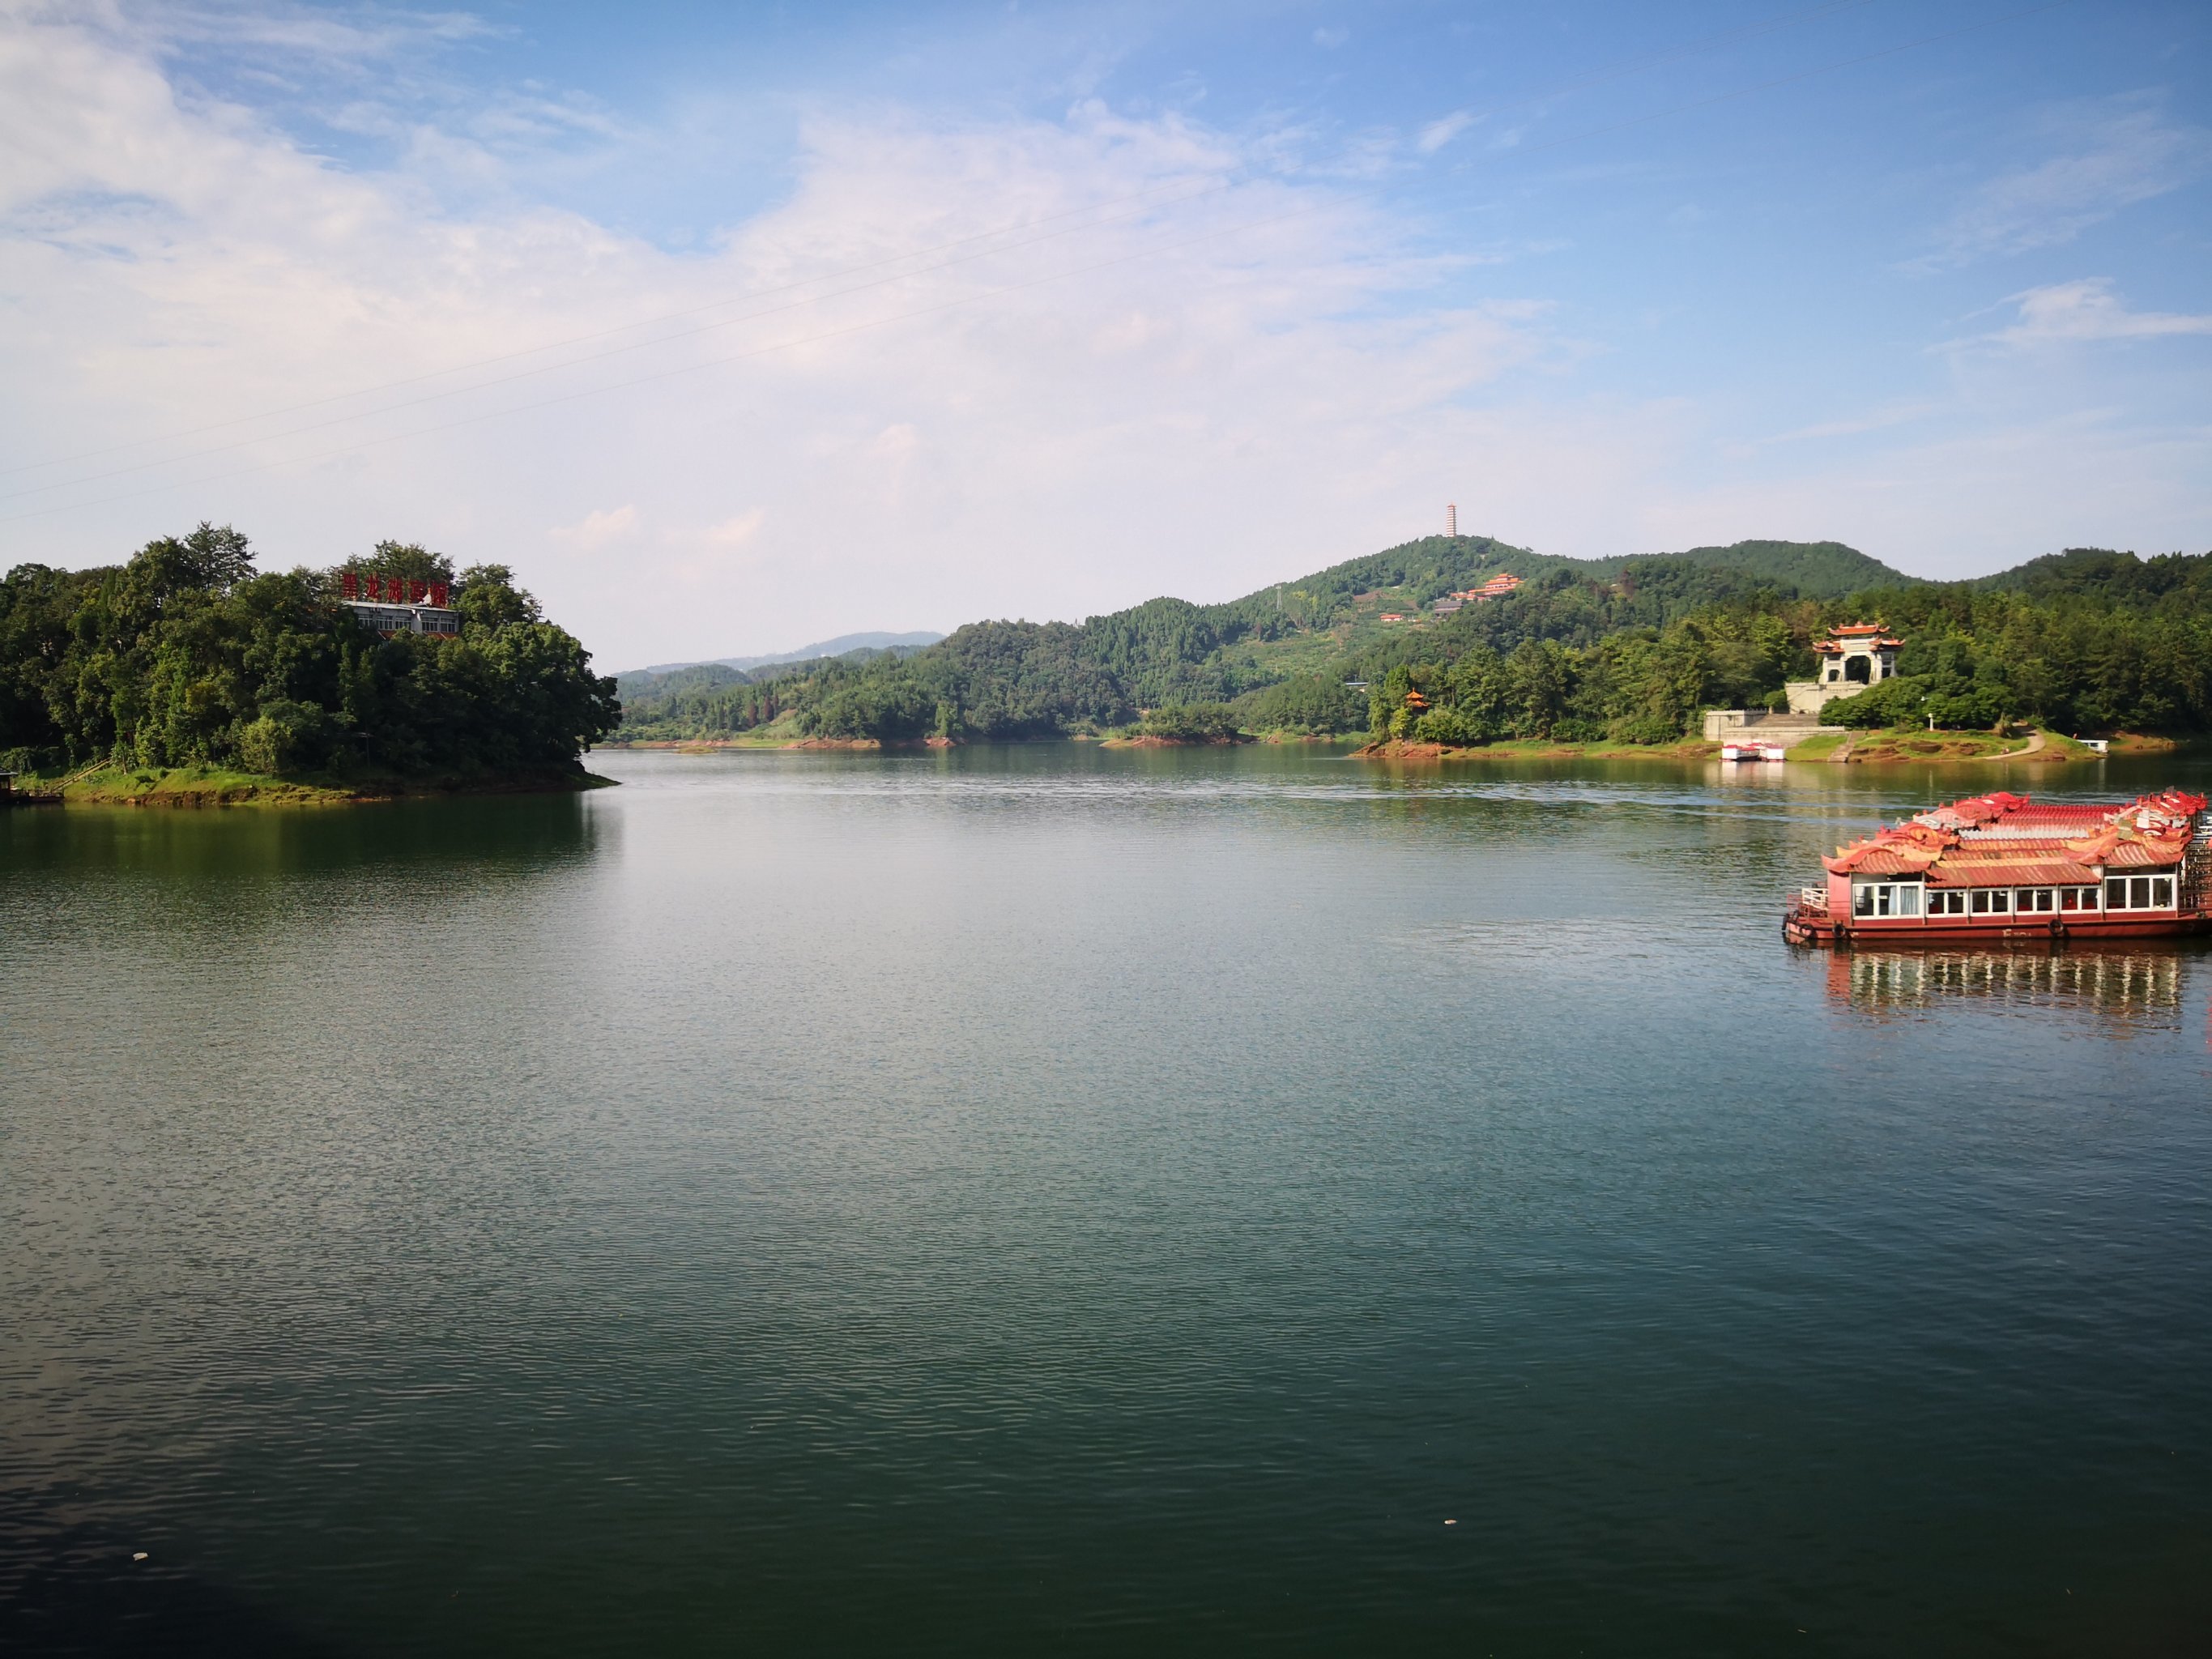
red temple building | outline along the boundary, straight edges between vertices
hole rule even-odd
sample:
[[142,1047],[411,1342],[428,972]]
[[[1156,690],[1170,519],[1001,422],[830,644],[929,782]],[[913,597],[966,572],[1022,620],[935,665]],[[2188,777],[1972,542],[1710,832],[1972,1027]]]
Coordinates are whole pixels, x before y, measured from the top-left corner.
[[1525,584],[1523,578],[1510,573],[1500,573],[1479,586],[1454,593],[1449,597],[1464,603],[1479,603],[1507,596]]

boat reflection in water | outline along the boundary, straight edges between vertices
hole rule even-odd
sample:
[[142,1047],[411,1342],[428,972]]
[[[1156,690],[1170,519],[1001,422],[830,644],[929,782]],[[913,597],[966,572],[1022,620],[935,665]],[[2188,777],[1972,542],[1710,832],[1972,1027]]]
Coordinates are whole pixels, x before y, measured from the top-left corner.
[[1924,1012],[1960,999],[1993,1000],[2027,1011],[2073,1010],[2094,1012],[2130,1028],[2173,1030],[2181,1024],[2185,970],[2192,952],[2073,949],[2048,951],[1856,951],[1833,954],[1826,963],[1826,988],[1832,1000],[1876,1017]]

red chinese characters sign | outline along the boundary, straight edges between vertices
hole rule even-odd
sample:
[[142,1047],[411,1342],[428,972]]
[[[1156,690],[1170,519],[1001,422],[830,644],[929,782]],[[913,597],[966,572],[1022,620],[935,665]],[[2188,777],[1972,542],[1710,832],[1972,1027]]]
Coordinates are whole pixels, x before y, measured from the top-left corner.
[[450,585],[445,582],[395,576],[364,575],[350,570],[339,572],[341,596],[348,602],[363,601],[403,605],[423,605],[444,609],[449,605]]

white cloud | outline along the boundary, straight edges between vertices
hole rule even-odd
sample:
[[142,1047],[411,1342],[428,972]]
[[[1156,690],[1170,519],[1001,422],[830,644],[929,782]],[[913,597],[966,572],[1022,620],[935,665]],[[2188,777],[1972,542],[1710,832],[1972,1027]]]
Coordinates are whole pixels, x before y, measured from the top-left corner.
[[1312,38],[1315,44],[1326,50],[1335,50],[1347,42],[1351,33],[1346,28],[1325,27],[1315,29]]
[[611,545],[635,538],[639,525],[639,516],[635,503],[626,503],[617,508],[592,511],[574,525],[554,528],[550,533],[554,540],[585,552],[597,552]]
[[1938,412],[1941,406],[1930,400],[1917,400],[1888,405],[1860,415],[1845,416],[1811,424],[1755,440],[1755,446],[1784,444],[1864,435],[1923,420]]
[[[351,173],[301,151],[238,106],[180,96],[153,56],[84,27],[60,25],[0,47],[0,182],[17,215],[0,237],[0,283],[30,326],[0,331],[0,383],[42,394],[0,398],[9,453],[65,457],[139,434],[218,429],[0,479],[0,495],[82,477],[82,485],[0,501],[0,516],[88,502],[12,528],[56,563],[111,558],[147,536],[200,515],[238,522],[279,562],[325,560],[388,534],[511,564],[615,661],[741,649],[871,622],[940,624],[994,611],[1076,616],[1166,589],[1228,592],[1387,538],[1402,491],[1425,505],[1475,428],[1450,403],[1561,350],[1543,305],[1528,298],[1401,311],[1448,267],[1411,252],[1389,221],[1323,185],[1239,183],[1240,147],[1178,114],[1138,121],[1086,102],[1062,122],[928,123],[887,111],[810,122],[789,198],[678,258],[572,215],[511,204],[456,212],[436,196],[453,171],[431,128],[393,172]],[[647,580],[607,593],[603,561],[614,552]],[[646,537],[647,525],[717,526]]]
[[1421,155],[1432,155],[1474,123],[1476,118],[1471,112],[1462,109],[1431,123],[1423,128],[1417,139],[1416,148]]
[[2165,120],[2154,98],[2137,94],[2057,111],[2045,119],[2041,139],[2061,152],[2035,164],[2003,173],[1982,185],[1943,228],[1938,248],[1916,263],[1924,269],[1960,264],[1980,257],[2010,254],[2069,242],[2086,228],[2128,206],[2172,191],[2212,171],[2212,131]]
[[726,548],[738,548],[752,541],[767,519],[765,510],[757,507],[747,512],[732,516],[710,527],[705,533],[704,539],[713,544]]
[[2033,289],[2008,297],[2007,302],[2017,306],[2017,320],[2008,327],[1967,343],[2024,348],[2062,343],[2149,338],[2212,333],[2212,315],[2132,311],[2114,291],[2111,278],[2094,277]]
[[[1138,120],[1087,98],[1060,120],[927,118],[890,106],[819,111],[805,125],[787,192],[769,209],[709,230],[684,255],[527,198],[511,156],[571,139],[557,91],[520,124],[395,120],[389,166],[351,170],[301,149],[253,111],[183,89],[154,43],[68,21],[0,27],[0,453],[25,469],[0,477],[10,558],[88,564],[204,516],[247,530],[271,563],[325,562],[387,536],[512,566],[611,667],[776,648],[863,627],[948,627],[985,614],[1079,617],[1163,592],[1220,599],[1429,530],[1455,499],[1465,526],[1557,551],[1594,555],[1765,534],[1861,535],[1884,557],[1966,556],[2021,530],[2015,496],[2054,508],[2057,477],[2113,501],[2042,429],[2012,455],[2039,478],[2016,493],[1986,456],[1966,474],[2006,501],[2001,514],[1929,468],[1684,481],[1715,453],[1709,415],[1682,401],[1593,398],[1565,376],[1597,351],[1540,292],[1464,287],[1481,255],[1436,256],[1377,204],[1273,167],[1291,137],[1224,135],[1181,112]],[[2106,469],[2135,489],[2150,459]],[[2009,555],[2056,544],[2037,527]],[[2172,519],[2181,495],[2146,495]],[[395,119],[372,95],[364,121]]]

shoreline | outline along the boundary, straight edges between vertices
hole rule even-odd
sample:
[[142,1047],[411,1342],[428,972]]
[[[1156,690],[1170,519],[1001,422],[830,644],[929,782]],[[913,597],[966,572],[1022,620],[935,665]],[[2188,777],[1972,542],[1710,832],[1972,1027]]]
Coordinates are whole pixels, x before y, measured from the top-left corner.
[[[2020,745],[1991,751],[1978,745],[1996,740],[1984,733],[1887,732],[1875,729],[1832,744],[1803,744],[1787,752],[1782,763],[1937,766],[2021,763],[2041,767],[2118,757],[2172,753],[2182,747],[2178,739],[2136,733],[2115,733],[2108,756],[2096,753],[2075,739],[2040,729],[2021,739],[2002,740]],[[1638,745],[1603,742],[1504,740],[1495,744],[1463,747],[1398,739],[1366,743],[1352,751],[1352,757],[1370,760],[1425,761],[1497,759],[1630,759],[1718,760],[1723,744],[1701,739],[1684,739],[1670,744]]]
[[618,785],[619,781],[586,771],[579,762],[573,771],[558,769],[530,769],[483,776],[443,775],[325,782],[308,778],[289,779],[204,767],[88,769],[52,779],[33,776],[18,780],[15,805],[88,805],[195,809],[241,806],[333,807],[444,796],[576,793]]
[[[1359,735],[1325,736],[1273,732],[1203,738],[1182,738],[1153,735],[1109,736],[1078,732],[1048,738],[990,740],[1007,744],[1093,744],[1103,749],[1227,748],[1256,744],[1350,744],[1346,758],[1406,762],[1471,761],[1486,759],[1718,760],[1721,743],[1686,738],[1668,744],[1643,744],[1603,741],[1512,739],[1462,747],[1402,739],[1365,741]],[[1840,741],[1803,744],[1790,750],[1784,763],[1871,765],[2061,764],[2108,757],[2061,733],[2039,730],[2021,738],[1996,739],[1988,733],[1876,731],[1854,733]],[[741,738],[692,739],[653,738],[603,743],[598,748],[684,753],[799,751],[898,754],[975,745],[969,741],[939,737],[903,740],[780,737],[770,740]],[[2178,738],[2124,732],[2111,738],[2109,757],[2134,757],[2174,752],[2183,745]]]
[[1257,743],[1260,738],[1241,733],[1234,736],[1221,736],[1197,738],[1176,738],[1154,734],[1141,734],[1127,737],[1110,737],[1097,740],[1102,748],[1188,748],[1233,747]]
[[789,751],[910,752],[960,746],[956,739],[933,736],[923,738],[887,741],[875,738],[804,738],[762,740],[746,738],[640,739],[604,742],[595,746],[603,750],[630,750],[701,753],[728,751],[781,752]]

